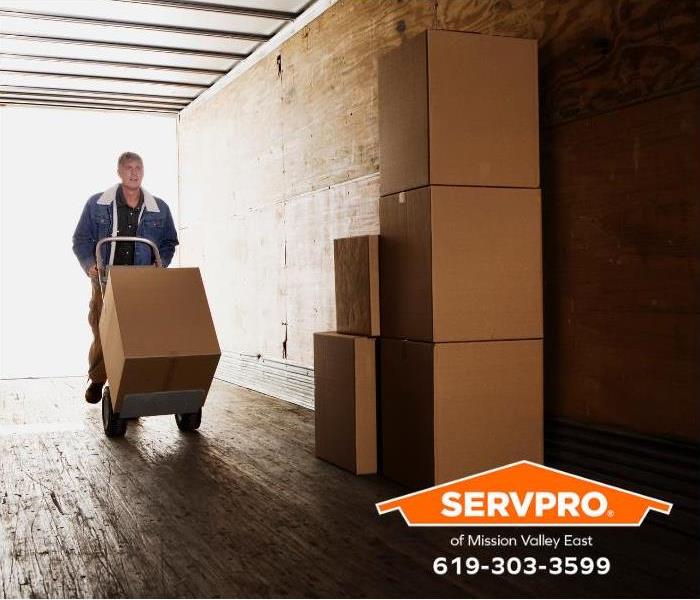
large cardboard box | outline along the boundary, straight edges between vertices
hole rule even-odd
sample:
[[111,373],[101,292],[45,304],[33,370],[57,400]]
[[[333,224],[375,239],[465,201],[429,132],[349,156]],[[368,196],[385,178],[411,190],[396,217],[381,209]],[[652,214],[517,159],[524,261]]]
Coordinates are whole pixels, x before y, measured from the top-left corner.
[[334,259],[337,332],[367,336],[380,336],[379,293],[378,235],[365,235],[334,240]]
[[380,276],[382,336],[434,342],[542,338],[541,206],[539,189],[522,189],[431,186],[380,198]]
[[452,480],[523,459],[541,463],[543,456],[543,423],[542,340],[532,340],[437,344],[385,339],[380,344],[382,449],[382,471],[385,476],[415,489]]
[[329,332],[314,334],[315,422],[316,456],[357,474],[371,474],[377,471],[377,431],[375,339]]
[[379,90],[380,195],[386,195],[431,184],[485,186],[539,187],[539,151],[537,41],[469,33],[429,30],[380,57],[378,66]]
[[[130,414],[165,414],[185,411],[169,409],[181,406],[191,406],[194,399],[200,397],[203,404],[212,381],[221,353],[199,269],[195,268],[179,268],[165,269],[129,267],[112,267],[110,271],[99,326],[112,402],[115,412],[123,413],[122,408],[128,408]],[[168,395],[161,392],[183,392]]]

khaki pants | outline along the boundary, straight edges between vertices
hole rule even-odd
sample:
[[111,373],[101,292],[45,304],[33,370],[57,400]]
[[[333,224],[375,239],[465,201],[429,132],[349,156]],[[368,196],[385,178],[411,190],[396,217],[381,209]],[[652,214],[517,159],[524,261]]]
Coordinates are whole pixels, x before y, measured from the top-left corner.
[[88,374],[91,381],[96,382],[105,382],[107,378],[105,368],[99,332],[99,320],[102,308],[102,297],[97,279],[91,279],[92,289],[92,293],[89,308],[88,321],[92,330],[93,338],[88,357],[89,361],[89,365]]

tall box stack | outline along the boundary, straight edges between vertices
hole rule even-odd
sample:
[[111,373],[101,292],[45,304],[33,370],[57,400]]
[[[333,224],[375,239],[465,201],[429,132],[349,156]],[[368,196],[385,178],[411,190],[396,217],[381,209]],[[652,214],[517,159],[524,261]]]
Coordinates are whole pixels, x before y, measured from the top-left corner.
[[381,419],[382,471],[388,477],[415,488],[443,482],[522,459],[542,461],[542,334],[541,200],[539,184],[537,41],[448,31],[428,31],[379,58],[380,218]]
[[315,448],[318,457],[357,474],[377,473],[376,337],[379,333],[379,294],[378,235],[334,239],[334,256],[337,332],[315,333],[314,338],[315,419]]

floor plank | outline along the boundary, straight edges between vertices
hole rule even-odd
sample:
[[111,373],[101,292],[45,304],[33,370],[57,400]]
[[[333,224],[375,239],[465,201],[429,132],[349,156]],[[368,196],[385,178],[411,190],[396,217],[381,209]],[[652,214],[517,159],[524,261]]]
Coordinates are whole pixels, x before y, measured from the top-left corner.
[[[84,380],[77,378],[0,381],[0,576],[3,597],[336,597],[607,596],[614,587],[627,596],[646,596],[665,580],[647,570],[642,553],[654,548],[648,534],[608,548],[617,568],[617,578],[576,580],[512,577],[449,578],[432,575],[432,561],[438,555],[457,555],[448,545],[453,530],[410,529],[395,515],[378,518],[373,503],[406,492],[402,488],[378,477],[356,477],[314,458],[312,411],[216,380],[205,409],[202,427],[196,434],[181,434],[171,417],[144,418],[130,424],[125,439],[109,440],[102,434],[99,407],[86,405],[82,398]],[[693,588],[683,582],[682,571],[688,560],[669,543],[668,560],[676,582],[675,595],[692,594]],[[610,539],[624,539],[626,535],[609,533]],[[493,555],[477,549],[470,554]]]

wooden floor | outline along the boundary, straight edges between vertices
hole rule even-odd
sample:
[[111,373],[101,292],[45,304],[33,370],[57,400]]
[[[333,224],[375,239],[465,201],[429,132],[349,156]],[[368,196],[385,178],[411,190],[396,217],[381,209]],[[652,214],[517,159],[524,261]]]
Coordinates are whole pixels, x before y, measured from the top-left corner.
[[694,595],[696,574],[688,571],[693,542],[679,543],[676,538],[664,539],[656,527],[595,533],[597,542],[596,555],[607,554],[613,562],[613,572],[608,577],[586,578],[466,576],[450,578],[432,575],[432,562],[436,556],[457,556],[448,543],[455,530],[411,529],[395,514],[378,517],[373,504],[406,491],[378,477],[358,478],[316,459],[313,453],[313,412],[216,380],[198,434],[179,433],[172,417],[145,418],[131,424],[124,440],[109,440],[102,435],[99,408],[83,402],[83,378],[0,381],[0,575],[3,597],[312,597],[624,596],[629,597]]

